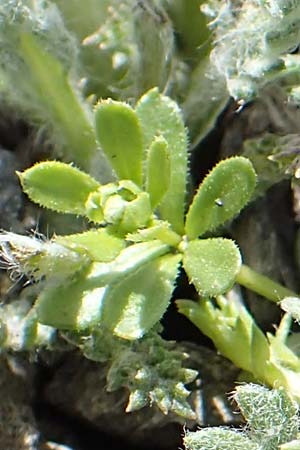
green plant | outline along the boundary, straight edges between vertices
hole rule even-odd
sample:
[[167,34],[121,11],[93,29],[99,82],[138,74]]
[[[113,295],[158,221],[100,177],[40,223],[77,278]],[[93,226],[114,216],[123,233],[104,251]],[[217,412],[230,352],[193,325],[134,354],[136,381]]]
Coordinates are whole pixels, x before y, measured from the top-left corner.
[[[196,194],[184,220],[186,174],[187,170],[187,138],[183,123],[175,103],[154,89],[145,94],[134,109],[120,102],[106,101],[98,105],[95,111],[96,134],[120,181],[103,185],[76,168],[60,162],[42,162],[19,174],[24,191],[39,205],[61,212],[83,215],[97,227],[77,235],[55,237],[49,242],[43,243],[26,238],[18,242],[18,236],[2,235],[2,242],[8,242],[14,259],[22,265],[24,272],[36,278],[47,277],[35,307],[40,322],[63,329],[84,329],[100,322],[119,336],[128,339],[139,338],[161,318],[169,303],[181,261],[189,277],[201,295],[214,297],[227,291],[233,284],[241,266],[240,252],[234,242],[223,238],[198,239],[238,213],[251,196],[255,186],[255,174],[250,163],[244,158],[236,157],[220,163],[204,181]],[[29,244],[25,255],[26,239]]]
[[[221,161],[203,181],[185,215],[187,159],[187,135],[176,103],[153,88],[141,98],[134,109],[127,104],[110,100],[99,103],[95,110],[96,133],[103,150],[120,181],[103,185],[87,174],[74,167],[58,161],[41,162],[19,174],[23,189],[35,203],[59,212],[80,215],[87,218],[93,228],[78,234],[53,237],[49,242],[4,232],[0,240],[8,264],[40,282],[41,289],[33,306],[38,322],[61,330],[90,331],[99,326],[122,338],[130,340],[140,339],[160,320],[169,304],[181,264],[200,295],[199,304],[188,300],[178,301],[179,310],[188,317],[215,342],[218,349],[238,366],[272,385],[278,381],[300,400],[300,395],[291,380],[299,369],[299,360],[284,346],[288,328],[274,339],[270,334],[267,339],[256,325],[252,317],[241,304],[222,297],[237,282],[258,292],[274,302],[295,294],[242,264],[239,249],[232,240],[213,236],[215,230],[236,215],[249,200],[255,189],[256,177],[250,161],[242,157],[236,157]],[[292,367],[292,376],[285,366],[287,360]],[[218,306],[214,307],[211,298],[215,298]],[[281,355],[283,347],[286,355]]]
[[[0,32],[1,53],[5,62],[0,71],[2,97],[38,127],[46,127],[56,155],[73,165],[57,161],[41,162],[19,174],[23,189],[32,201],[45,208],[85,219],[85,230],[77,234],[55,235],[49,240],[3,232],[0,237],[1,254],[9,269],[34,280],[36,284],[25,290],[25,298],[1,309],[1,344],[3,349],[31,349],[40,345],[55,346],[56,330],[69,342],[79,347],[86,357],[99,361],[109,361],[108,384],[111,389],[125,385],[130,391],[128,412],[154,402],[165,413],[171,410],[191,418],[193,414],[186,400],[188,393],[183,384],[194,380],[195,372],[181,367],[184,356],[159,337],[155,328],[169,305],[179,271],[183,268],[199,296],[198,301],[177,300],[178,309],[211,338],[220,352],[257,380],[275,386],[282,386],[299,402],[300,359],[287,345],[291,316],[285,315],[275,335],[263,333],[239,298],[235,297],[231,288],[238,283],[276,302],[293,297],[296,304],[298,297],[293,292],[244,265],[237,245],[233,240],[222,237],[225,225],[236,216],[249,201],[286,175],[279,155],[279,168],[268,159],[271,142],[266,144],[266,154],[260,159],[257,151],[251,152],[258,141],[248,143],[250,156],[258,173],[258,189],[254,169],[249,159],[239,156],[219,162],[203,181],[186,210],[189,158],[187,124],[193,143],[204,136],[231,95],[242,104],[253,97],[267,83],[295,75],[299,65],[297,55],[285,55],[298,41],[298,32],[293,31],[298,22],[299,8],[295,2],[246,2],[236,8],[229,5],[214,1],[202,8],[214,18],[215,30],[211,36],[199,7],[202,1],[190,1],[187,18],[181,14],[184,2],[161,1],[135,2],[104,2],[94,18],[95,0],[90,0],[84,10],[68,7],[66,2],[57,1],[58,8],[49,1],[28,1],[2,2]],[[18,334],[9,326],[12,314],[18,317]],[[267,163],[279,169],[269,177]],[[298,81],[294,81],[285,88],[290,95]],[[121,354],[127,354],[132,366],[130,371]],[[80,10],[84,19],[80,23],[73,20]],[[274,23],[279,26],[280,36],[273,33]],[[233,34],[237,37],[233,46],[227,45]],[[167,90],[172,97],[160,94],[160,90]],[[174,29],[179,35],[179,45],[174,38]],[[149,64],[155,51],[156,64]],[[100,97],[115,98],[97,102]]]
[[205,428],[195,432],[187,432],[184,438],[184,442],[187,450],[208,450],[217,448],[223,450],[232,448],[236,449],[267,450],[279,450],[298,449],[300,445],[299,434],[299,427],[298,408],[297,404],[288,397],[283,389],[276,389],[270,390],[265,387],[253,384],[247,384],[238,386],[232,396],[247,423],[243,430],[236,430],[224,427],[217,427]]

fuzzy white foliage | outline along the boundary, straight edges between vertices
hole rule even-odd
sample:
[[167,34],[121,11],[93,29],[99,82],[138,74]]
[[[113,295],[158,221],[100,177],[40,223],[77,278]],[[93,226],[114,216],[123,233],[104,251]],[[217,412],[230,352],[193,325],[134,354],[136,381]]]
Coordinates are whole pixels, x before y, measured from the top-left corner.
[[204,6],[203,10],[211,19],[210,25],[214,32],[214,47],[211,54],[211,58],[218,71],[226,77],[228,90],[233,97],[241,102],[246,101],[254,97],[259,89],[270,80],[276,77],[285,67],[283,56],[296,48],[300,41],[300,7],[299,2],[292,0],[266,0],[227,2],[213,0]]

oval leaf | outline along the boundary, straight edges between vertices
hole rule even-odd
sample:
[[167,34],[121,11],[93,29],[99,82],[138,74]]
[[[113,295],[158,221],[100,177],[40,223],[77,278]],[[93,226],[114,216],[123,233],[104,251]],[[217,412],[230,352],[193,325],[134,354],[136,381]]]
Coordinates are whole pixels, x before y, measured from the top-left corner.
[[155,260],[140,268],[139,270],[111,288],[105,298],[103,306],[103,313],[102,320],[117,336],[131,340],[140,338],[156,324],[161,318],[165,312],[169,303],[174,287],[181,255],[165,255]]
[[116,258],[126,245],[124,240],[109,233],[108,229],[101,228],[96,230],[91,230],[82,233],[65,236],[58,236],[54,238],[55,242],[56,242],[71,249],[89,256],[92,261],[105,262],[109,262]]
[[151,201],[151,205],[153,209],[159,204],[168,190],[170,182],[170,157],[168,149],[168,145],[165,139],[161,137],[157,137],[152,143],[149,150],[148,155],[146,169],[146,189],[150,196]]
[[58,286],[51,286],[43,290],[40,294],[35,304],[35,308],[37,312],[38,320],[40,323],[60,329],[64,329],[77,330],[87,328],[98,323],[101,316],[102,301],[107,289],[105,286],[91,286],[87,279],[87,271],[80,273],[74,280],[67,281],[64,285]]
[[37,164],[21,173],[18,173],[24,192],[28,195],[31,200],[41,206],[54,210],[58,212],[69,213],[85,215],[85,203],[90,193],[98,189],[100,185],[97,181],[87,174],[72,166],[58,161],[49,161]]
[[131,180],[139,186],[142,186],[142,170],[143,148],[142,132],[140,126],[136,113],[130,106],[124,103],[109,100],[99,104],[95,112],[95,123],[97,136],[102,148],[109,160],[119,179],[127,179]]
[[183,261],[183,265],[189,279],[195,286],[200,295],[207,297],[214,297],[227,291],[233,286],[236,276],[240,269],[241,263],[241,258],[239,250],[234,242],[228,239],[218,238],[213,239],[195,240],[190,242],[184,252]]
[[233,218],[245,205],[250,199],[253,193],[256,182],[256,174],[250,161],[243,157],[234,157],[220,162],[208,175],[204,180],[200,186],[187,213],[185,228],[188,239],[195,239],[199,236],[208,231],[212,231],[229,219]]
[[143,130],[145,150],[149,148],[157,136],[161,136],[166,140],[170,154],[170,183],[168,191],[164,197],[159,207],[159,211],[162,219],[169,221],[175,231],[181,234],[183,232],[186,184],[187,166],[187,149],[188,145],[186,132],[180,110],[175,102],[169,98],[160,94],[156,88],[146,93],[138,102],[136,110],[138,116]]

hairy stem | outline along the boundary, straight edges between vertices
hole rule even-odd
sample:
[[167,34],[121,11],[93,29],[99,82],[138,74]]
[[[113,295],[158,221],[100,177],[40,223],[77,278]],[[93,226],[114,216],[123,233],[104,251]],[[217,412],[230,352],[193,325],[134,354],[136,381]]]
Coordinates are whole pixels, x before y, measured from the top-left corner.
[[266,276],[260,274],[246,265],[242,265],[241,269],[236,278],[236,282],[243,286],[276,303],[282,300],[283,298],[292,296],[293,297],[299,297],[296,293],[291,290],[272,280]]

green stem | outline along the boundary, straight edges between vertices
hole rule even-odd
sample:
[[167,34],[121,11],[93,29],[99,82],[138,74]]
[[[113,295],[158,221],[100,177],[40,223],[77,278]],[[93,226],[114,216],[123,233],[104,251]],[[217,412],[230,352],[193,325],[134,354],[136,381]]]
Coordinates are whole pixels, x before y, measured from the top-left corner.
[[279,338],[284,344],[287,340],[288,336],[290,333],[293,320],[291,315],[287,313],[285,313],[280,322],[278,327],[276,331],[276,338]]
[[241,269],[236,278],[236,282],[245,287],[259,294],[276,303],[282,300],[283,298],[292,296],[293,297],[297,297],[299,296],[287,288],[265,276],[258,273],[246,265],[242,265]]

